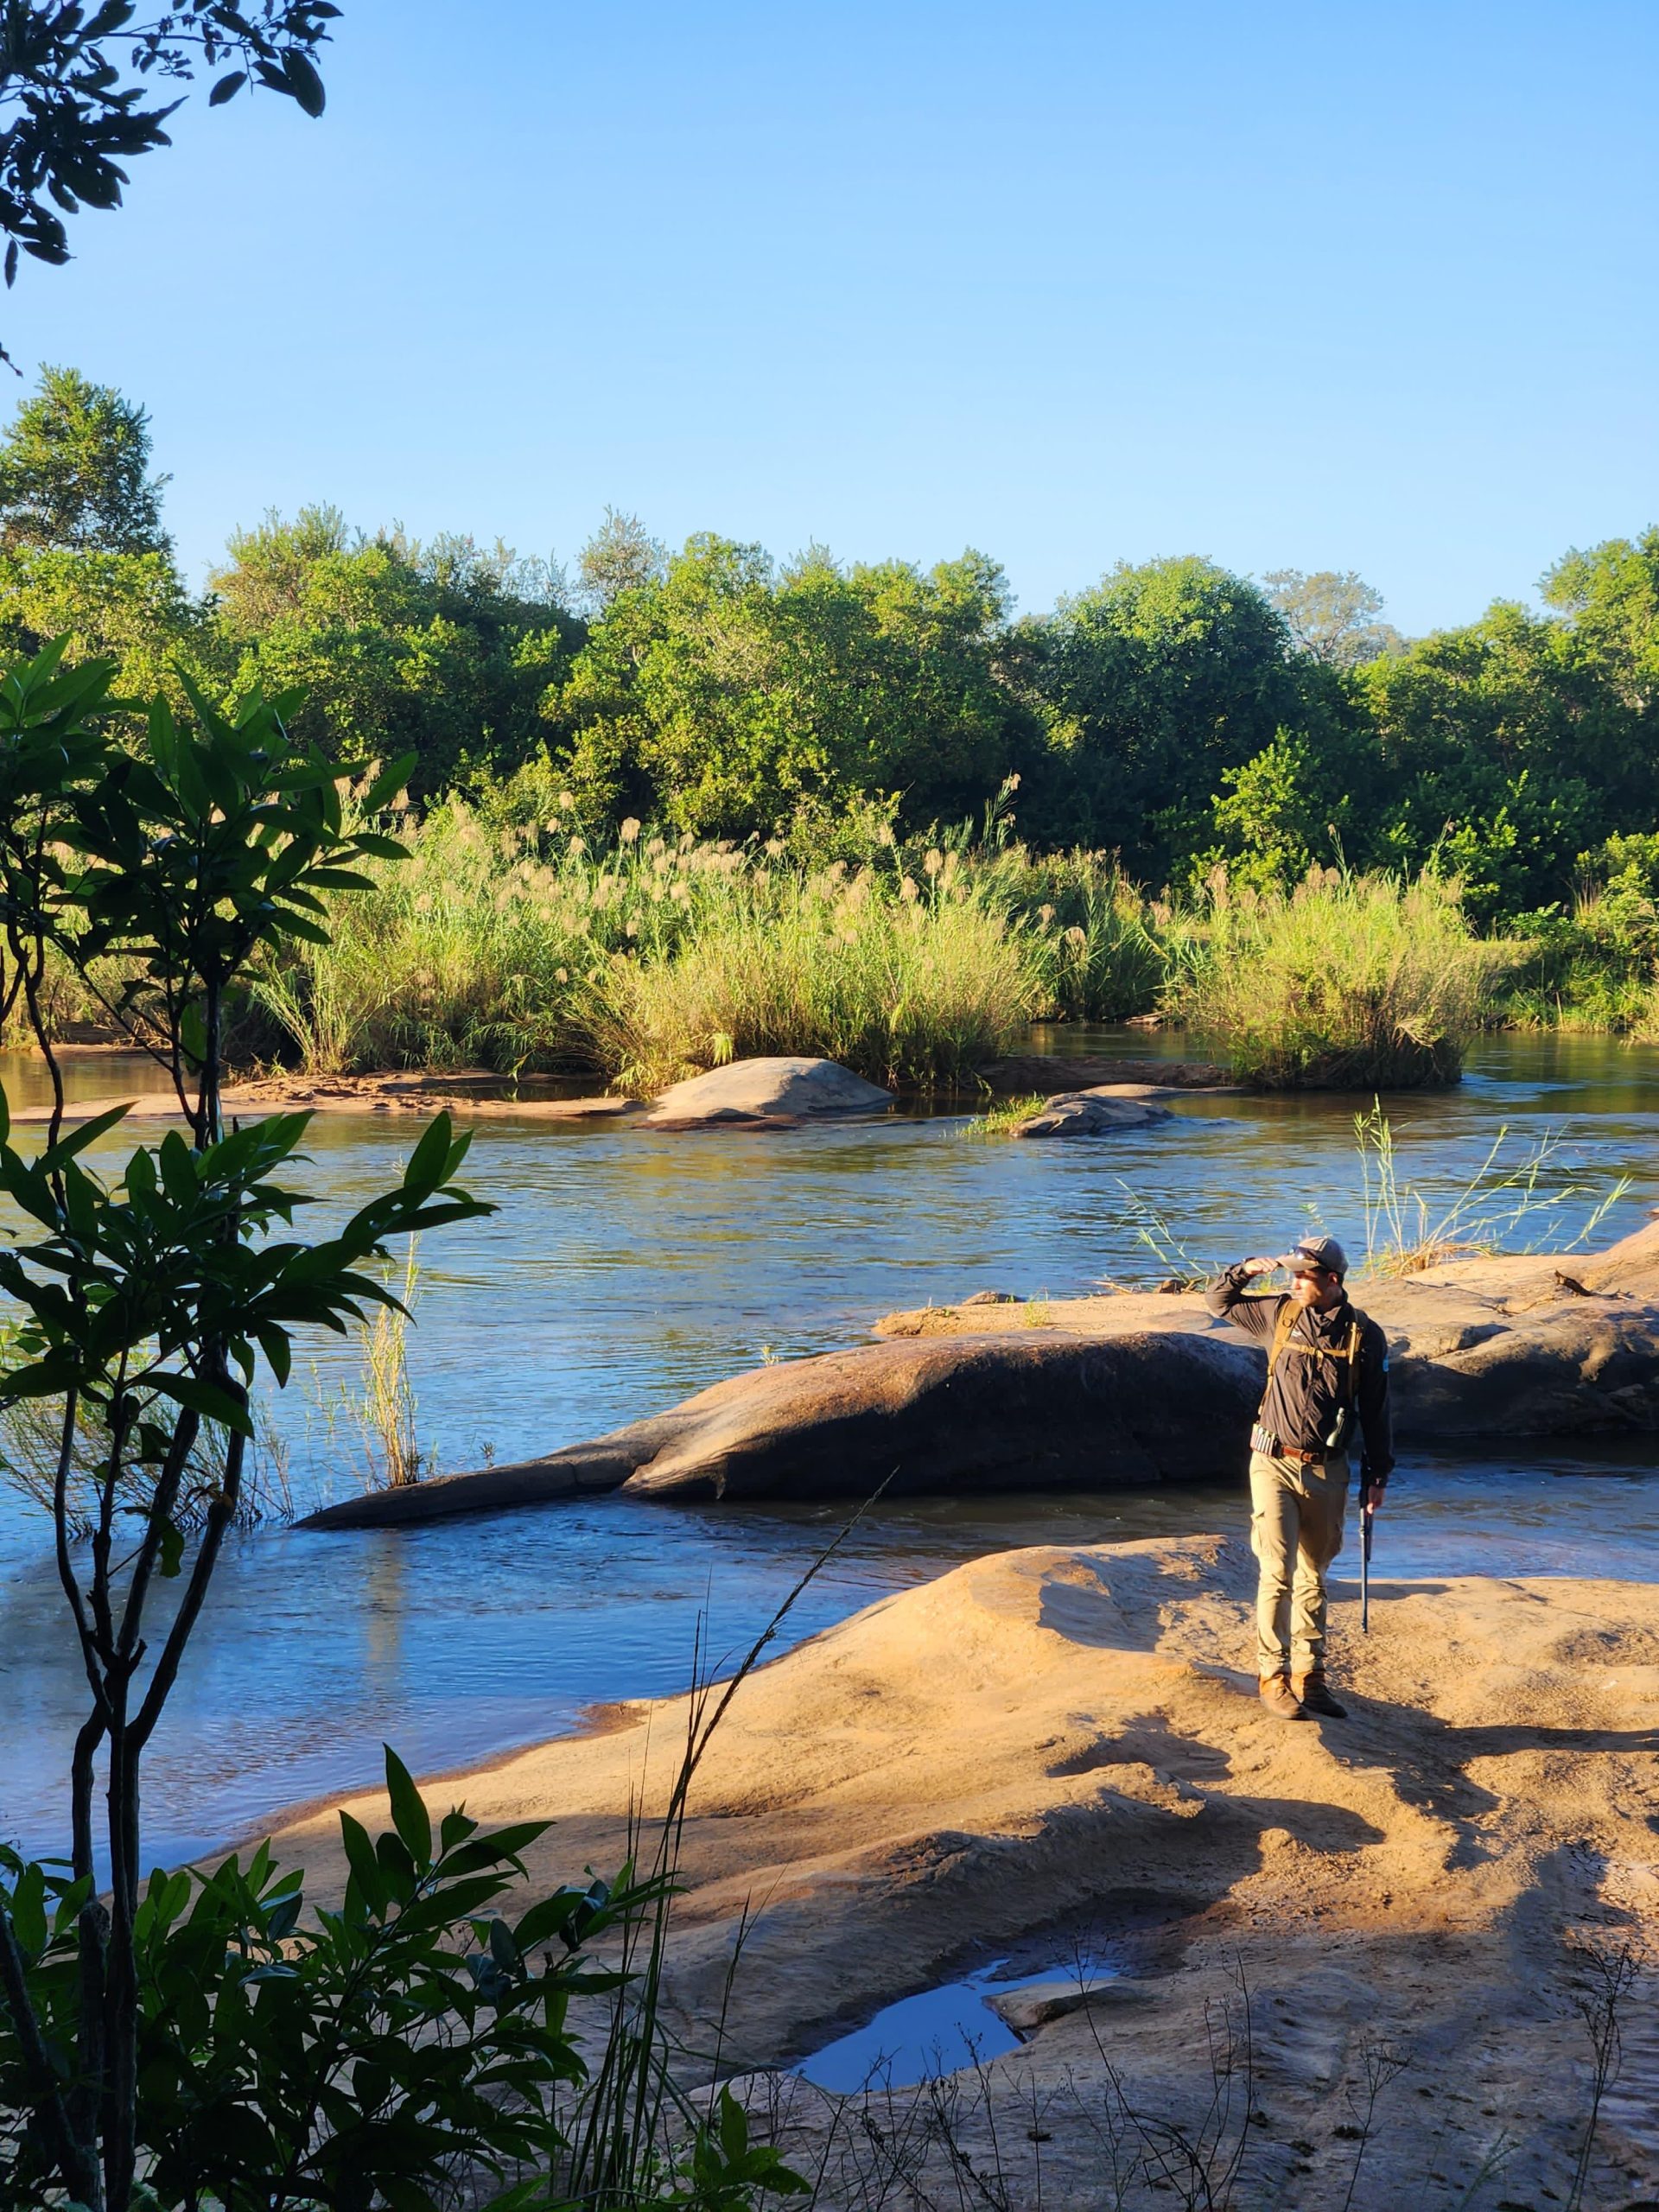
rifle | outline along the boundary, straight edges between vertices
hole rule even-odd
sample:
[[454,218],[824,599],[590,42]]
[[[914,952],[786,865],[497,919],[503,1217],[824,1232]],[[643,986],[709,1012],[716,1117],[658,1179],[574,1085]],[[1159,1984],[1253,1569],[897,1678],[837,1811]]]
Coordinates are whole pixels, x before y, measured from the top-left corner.
[[1362,1504],[1361,1587],[1361,1631],[1369,1634],[1369,1574],[1372,1541],[1374,1515],[1369,1504]]

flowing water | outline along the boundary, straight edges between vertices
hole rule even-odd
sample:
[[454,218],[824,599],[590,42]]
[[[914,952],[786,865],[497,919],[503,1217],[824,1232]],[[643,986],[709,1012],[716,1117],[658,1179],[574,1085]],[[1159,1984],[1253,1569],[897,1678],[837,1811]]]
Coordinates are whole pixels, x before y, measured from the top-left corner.
[[[686,1134],[494,1120],[479,1124],[465,1179],[501,1211],[428,1239],[410,1351],[422,1440],[449,1470],[530,1454],[604,1431],[760,1360],[857,1342],[876,1314],[991,1287],[1055,1297],[1163,1270],[1140,1236],[1149,1209],[1170,1223],[1192,1264],[1277,1248],[1313,1220],[1363,1249],[1365,1234],[1351,1098],[1192,1097],[1174,1120],[1089,1144],[974,1143],[958,1116],[906,1115],[878,1126]],[[612,1497],[397,1532],[326,1535],[274,1527],[234,1541],[147,1770],[147,1834],[158,1857],[200,1849],[298,1799],[375,1777],[383,1738],[420,1769],[460,1766],[570,1724],[588,1704],[683,1686],[699,1626],[712,1656],[743,1649],[837,1523],[824,1509],[665,1510]],[[1512,1157],[1552,1131],[1560,1139],[1543,1183],[1632,1181],[1597,1241],[1638,1225],[1659,1198],[1659,1052],[1600,1039],[1500,1038],[1484,1044],[1458,1090],[1389,1100],[1402,1176],[1440,1201],[1468,1180],[1505,1124]],[[1648,1441],[1614,1451],[1532,1450],[1481,1463],[1408,1454],[1378,1543],[1378,1571],[1659,1574],[1659,1492]],[[785,1643],[989,1548],[1240,1526],[1243,1500],[1230,1492],[1173,1490],[1141,1495],[893,1502],[861,1525],[785,1624]],[[0,1490],[0,1835],[51,1848],[81,1692],[41,1518]],[[331,1343],[304,1348],[273,1416],[302,1503],[356,1486],[362,1451],[337,1402],[354,1356]],[[319,1226],[394,1177],[416,1135],[411,1123],[341,1116],[318,1121],[310,1143]],[[137,1088],[145,1071],[91,1055],[71,1064],[80,1096]],[[1133,1035],[1064,1031],[1046,1047],[1147,1052]],[[14,1102],[40,1092],[40,1069],[8,1058],[0,1071]]]

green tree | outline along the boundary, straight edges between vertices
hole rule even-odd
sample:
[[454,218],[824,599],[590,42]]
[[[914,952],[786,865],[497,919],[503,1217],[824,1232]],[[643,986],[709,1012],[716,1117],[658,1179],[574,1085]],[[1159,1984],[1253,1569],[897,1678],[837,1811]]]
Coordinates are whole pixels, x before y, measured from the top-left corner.
[[148,696],[165,689],[177,706],[184,703],[175,671],[181,666],[204,673],[201,616],[183,588],[161,518],[160,495],[165,479],[151,475],[149,418],[144,410],[111,387],[94,385],[73,370],[47,367],[38,391],[21,406],[0,448],[0,652],[13,657],[34,655],[53,638],[66,637],[68,660],[112,658],[123,694]]
[[21,405],[0,448],[0,550],[29,544],[72,551],[137,554],[171,550],[161,523],[160,495],[166,479],[149,476],[151,442],[148,413],[112,387],[93,385],[75,369],[42,366],[39,392]]
[[257,528],[232,536],[227,563],[209,580],[214,601],[213,630],[235,694],[304,689],[297,729],[333,757],[409,751],[416,759],[411,787],[423,795],[442,791],[471,771],[510,772],[542,750],[542,696],[565,675],[581,627],[552,596],[559,580],[545,567],[519,563],[505,547],[482,553],[471,538],[445,537],[423,547],[394,531],[372,538],[350,530],[336,508],[313,505],[289,522],[273,513]]
[[1268,572],[1262,578],[1265,596],[1284,620],[1297,648],[1332,667],[1356,667],[1382,654],[1402,651],[1405,641],[1393,626],[1381,621],[1383,596],[1353,572],[1321,571],[1307,574],[1293,569]]
[[[35,2118],[29,2150],[89,2212],[128,2212],[139,2144],[140,1774],[238,1508],[257,1363],[286,1382],[296,1325],[341,1326],[371,1303],[397,1303],[363,1266],[387,1256],[387,1238],[490,1211],[452,1180],[467,1145],[441,1116],[417,1146],[398,1186],[369,1199],[333,1237],[309,1246],[286,1233],[302,1194],[285,1184],[309,1116],[277,1116],[225,1134],[219,1104],[221,1028],[227,996],[253,957],[299,939],[327,942],[322,898],[369,887],[351,861],[402,852],[385,836],[343,828],[337,766],[294,752],[277,708],[255,699],[229,720],[195,697],[192,727],[156,702],[142,746],[130,752],[110,736],[107,663],[66,671],[56,645],[0,680],[0,1016],[23,1006],[52,1078],[56,1105],[41,1147],[16,1148],[0,1094],[0,1182],[18,1228],[0,1261],[0,1287],[18,1319],[0,1380],[0,1403],[46,1401],[61,1435],[54,1494],[59,1576],[91,1698],[72,1764],[72,1863],[58,1930],[73,1946],[77,2027],[69,2050],[50,2046],[29,1968],[45,1936],[38,1878],[0,1898],[0,1982],[6,2073],[22,2069]],[[65,1133],[62,1083],[38,996],[48,955],[67,962],[170,1077],[191,1130],[134,1151],[118,1178],[102,1176],[82,1155],[125,1116],[122,1106]],[[99,1765],[105,1768],[108,1902],[94,1886]],[[179,1579],[181,1597],[163,1623],[152,1613],[156,1581]],[[407,768],[399,762],[365,798],[368,811],[393,797]],[[88,1560],[74,1560],[72,1532],[82,1520],[96,1530]],[[131,979],[110,996],[112,965]]]
[[1020,813],[1026,830],[1051,843],[1086,842],[1120,849],[1131,871],[1160,881],[1179,874],[1211,831],[1210,808],[1226,770],[1240,767],[1272,742],[1278,730],[1300,728],[1313,712],[1324,711],[1329,679],[1297,666],[1285,623],[1255,586],[1206,560],[1192,556],[1116,567],[1093,590],[1061,601],[1052,616],[1020,625],[1014,678],[1041,710],[1048,737]]
[[1313,866],[1359,859],[1369,854],[1371,821],[1380,759],[1372,733],[1362,724],[1331,724],[1317,738],[1302,732],[1277,731],[1272,742],[1242,766],[1222,772],[1223,791],[1211,809],[1216,843],[1194,859],[1194,872],[1200,879],[1220,862],[1235,881],[1264,890],[1288,890]]
[[117,666],[118,692],[130,698],[165,691],[177,706],[184,702],[178,679],[181,668],[206,677],[213,647],[199,610],[183,589],[170,555],[164,552],[87,554],[26,545],[0,555],[0,655],[16,658],[34,654],[53,638],[66,637],[68,662],[108,658]]
[[842,569],[818,547],[779,570],[760,548],[703,535],[691,538],[660,578],[619,593],[547,709],[562,761],[591,810],[655,812],[698,834],[739,836],[768,829],[801,807],[839,806],[855,796],[895,794],[912,824],[977,807],[1003,778],[1023,728],[1036,727],[1001,685],[997,661],[1008,611],[1005,583],[995,564],[972,551],[925,573],[902,562]]
[[1420,639],[1401,656],[1381,658],[1357,672],[1358,696],[1371,717],[1382,752],[1383,790],[1371,823],[1370,856],[1411,871],[1429,864],[1465,877],[1471,910],[1484,919],[1537,907],[1567,895],[1573,858],[1586,845],[1617,824],[1621,781],[1626,804],[1641,779],[1626,756],[1630,727],[1567,623],[1497,601],[1478,623]]
[[208,104],[219,106],[251,82],[291,99],[312,117],[321,114],[325,95],[315,58],[340,10],[327,0],[181,0],[137,21],[136,0],[92,0],[92,4],[58,5],[58,0],[8,0],[0,21],[0,233],[8,239],[3,266],[8,288],[16,281],[20,250],[51,265],[70,258],[64,218],[86,207],[118,207],[129,175],[122,162],[170,143],[163,126],[181,101],[156,102],[152,89],[161,83],[188,83],[201,69],[219,71]]
[[623,591],[642,588],[661,581],[666,569],[666,549],[649,535],[637,516],[607,506],[601,524],[583,546],[578,557],[578,573],[582,605],[592,616],[602,617]]

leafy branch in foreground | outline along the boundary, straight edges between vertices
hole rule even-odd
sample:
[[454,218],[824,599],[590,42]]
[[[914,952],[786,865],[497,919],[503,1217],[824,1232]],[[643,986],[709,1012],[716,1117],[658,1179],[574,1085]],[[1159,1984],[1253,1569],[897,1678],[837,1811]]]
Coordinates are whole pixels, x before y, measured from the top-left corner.
[[[570,2018],[572,1999],[620,2000],[641,1972],[606,1940],[658,1924],[672,1881],[664,1871],[564,1886],[517,1911],[507,1902],[526,1877],[522,1854],[550,1824],[525,1821],[487,1835],[459,1808],[435,1821],[410,1777],[389,1748],[385,1761],[393,1826],[376,1838],[346,1812],[339,1816],[348,1876],[339,1906],[307,1911],[300,1871],[280,1872],[268,1842],[207,1872],[156,1871],[135,1913],[141,2171],[148,2205],[266,2212],[394,2206],[405,2212],[480,2202],[549,2212],[640,2204],[741,2208],[764,2192],[804,2191],[771,2147],[749,2145],[746,2116],[730,2098],[648,2157],[652,2173],[594,2185],[580,2150],[605,2079],[591,2073]],[[7,1892],[48,2062],[73,2080],[82,2004],[77,1925],[85,1885],[0,1849],[0,1897]],[[9,2206],[30,2212],[50,2202],[54,2165],[43,2143],[28,2130],[7,2142],[3,2114],[20,2105],[21,2051],[0,2025],[0,2167]]]
[[209,105],[220,105],[251,82],[290,99],[313,118],[324,109],[324,91],[315,58],[340,10],[324,0],[183,0],[139,19],[135,0],[106,0],[91,6],[10,0],[0,14],[0,232],[8,239],[3,269],[8,288],[16,281],[20,251],[46,264],[60,266],[70,258],[65,219],[86,207],[108,210],[118,207],[129,176],[123,162],[171,143],[163,127],[181,100],[157,103],[149,95],[151,79],[188,82],[200,68],[222,69],[210,95]]
[[[43,1878],[22,1868],[0,1911],[0,2021],[29,2117],[22,2140],[69,2199],[93,2212],[128,2212],[140,2183],[140,1765],[176,1680],[241,1496],[252,1387],[262,1359],[279,1388],[288,1381],[296,1328],[346,1328],[397,1300],[380,1276],[392,1239],[492,1211],[454,1181],[468,1143],[441,1114],[418,1142],[397,1185],[369,1199],[332,1236],[308,1243],[290,1233],[306,1194],[291,1183],[308,1117],[288,1114],[223,1132],[218,1084],[226,998],[252,957],[297,937],[324,937],[322,893],[351,893],[365,881],[341,862],[364,850],[394,859],[402,849],[371,830],[341,834],[340,785],[350,772],[289,744],[280,703],[251,700],[231,720],[196,696],[194,729],[156,704],[136,754],[113,741],[108,664],[62,671],[62,641],[0,679],[0,1011],[22,1005],[52,1075],[54,1109],[39,1151],[19,1148],[0,1096],[0,1188],[20,1222],[0,1258],[0,1289],[14,1305],[0,1406],[36,1402],[54,1409],[60,1442],[51,1489],[58,1572],[90,1695],[69,1776],[71,1860],[54,1910],[72,1922],[77,1997],[72,2061],[55,2051],[29,1969]],[[126,1113],[120,1106],[66,1132],[62,1083],[38,995],[48,951],[94,986],[116,955],[131,971],[111,1010],[168,1069],[191,1129],[134,1150],[118,1173],[100,1173],[90,1156]],[[93,1810],[101,1767],[108,1822],[99,1853]],[[178,1580],[178,1599],[157,1622],[156,1583]],[[407,769],[399,763],[372,788],[390,798]]]

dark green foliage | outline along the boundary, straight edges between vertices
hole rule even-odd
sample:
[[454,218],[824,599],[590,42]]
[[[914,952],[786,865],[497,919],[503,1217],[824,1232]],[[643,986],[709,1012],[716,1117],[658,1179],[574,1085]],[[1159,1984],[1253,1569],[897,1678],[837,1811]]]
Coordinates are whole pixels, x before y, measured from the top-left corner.
[[1013,763],[1020,733],[1036,727],[998,680],[997,652],[1007,614],[1005,583],[995,564],[972,551],[924,574],[902,562],[842,569],[818,548],[779,572],[760,548],[701,535],[657,575],[618,592],[548,709],[555,741],[583,808],[597,818],[624,810],[653,816],[702,836],[768,830],[805,803],[839,808],[864,794],[899,794],[901,817],[913,826],[976,809]]
[[566,672],[582,627],[559,604],[557,575],[499,547],[486,552],[467,538],[441,538],[423,547],[393,531],[371,539],[349,531],[337,510],[312,506],[288,523],[273,514],[259,528],[232,536],[227,563],[211,579],[214,604],[208,651],[235,692],[302,690],[295,732],[335,759],[409,752],[413,790],[433,795],[474,771],[509,772],[540,753],[542,697]]
[[[459,1808],[435,1821],[400,1760],[388,1749],[385,1766],[394,1825],[375,1838],[348,1814],[340,1815],[349,1877],[339,1909],[307,1911],[299,1871],[280,1872],[267,1843],[211,1871],[153,1872],[133,1917],[137,2033],[137,2161],[147,2204],[164,2212],[287,2212],[324,2204],[334,2212],[435,2212],[470,2201],[563,2208],[592,2082],[569,2020],[571,2000],[622,1993],[639,1977],[591,1948],[655,1920],[671,1887],[663,1875],[564,1887],[524,1909],[508,1902],[525,1876],[521,1853],[549,1825],[530,1821],[486,1835]],[[27,1864],[0,1847],[0,1901],[9,1911],[46,2057],[70,2101],[80,2092],[83,1988],[78,1931],[86,1888],[60,1866]],[[656,2159],[659,2183],[626,2201],[746,2212],[760,2194],[804,2190],[771,2148],[749,2144],[746,2115],[728,2095],[706,2125],[680,2122],[681,2152]],[[0,2002],[0,2193],[10,2212],[41,2212],[55,2202],[56,2158],[38,2119],[29,2120],[30,2067]],[[620,2205],[622,2197],[582,2190],[582,2203]]]
[[119,206],[129,174],[123,162],[170,143],[163,125],[181,102],[152,97],[157,81],[187,84],[201,69],[219,71],[209,103],[219,106],[251,81],[291,99],[308,115],[321,114],[325,97],[315,59],[340,9],[321,0],[174,0],[166,9],[141,16],[134,0],[93,0],[86,5],[59,5],[55,0],[9,0],[0,13],[0,232],[8,240],[3,268],[8,287],[15,281],[20,250],[51,265],[70,258],[64,218],[88,207],[109,210]]
[[1181,558],[1117,568],[1093,589],[1062,601],[1052,618],[1020,626],[1020,677],[1047,721],[1048,740],[1021,810],[1022,827],[1045,842],[1083,842],[1119,849],[1132,872],[1157,882],[1176,877],[1206,827],[1210,805],[1225,772],[1254,758],[1281,728],[1302,728],[1309,714],[1310,675],[1294,664],[1285,624],[1255,586],[1202,559]]
[[[252,699],[232,719],[195,696],[194,728],[156,702],[137,753],[111,736],[108,664],[66,667],[61,640],[0,681],[0,1014],[23,1006],[52,1074],[58,1106],[38,1153],[16,1147],[0,1103],[0,1185],[22,1225],[0,1258],[0,1287],[17,1313],[0,1399],[40,1399],[56,1410],[62,1438],[54,1500],[60,1580],[91,1694],[74,1758],[68,1819],[79,2008],[74,2081],[67,2083],[44,2049],[15,1918],[0,1909],[0,1986],[18,2063],[29,2069],[34,2127],[69,2196],[99,2212],[127,2212],[138,2158],[140,1764],[175,1682],[240,1498],[250,1389],[260,1356],[285,1382],[296,1327],[343,1325],[391,1297],[372,1268],[389,1257],[388,1238],[491,1211],[454,1184],[467,1144],[440,1116],[415,1148],[398,1185],[367,1200],[334,1236],[311,1245],[284,1235],[305,1195],[281,1179],[296,1160],[308,1117],[282,1116],[222,1135],[218,1089],[225,1001],[251,959],[296,940],[326,944],[326,903],[362,886],[351,861],[397,856],[393,840],[342,826],[340,767],[290,744],[278,707]],[[101,1176],[85,1156],[124,1109],[64,1134],[62,1088],[39,996],[48,956],[66,963],[170,1073],[192,1131],[134,1151],[118,1177]],[[94,1800],[100,1758],[106,1771],[108,1905],[93,1897]],[[156,1577],[181,1579],[181,1601],[163,1629],[145,1629]],[[364,798],[370,810],[395,795],[408,764],[398,763]],[[200,1497],[203,1424],[220,1433],[207,1494]],[[90,1561],[72,1556],[73,1532],[91,1528]],[[81,1447],[89,1418],[101,1446],[91,1466]]]

